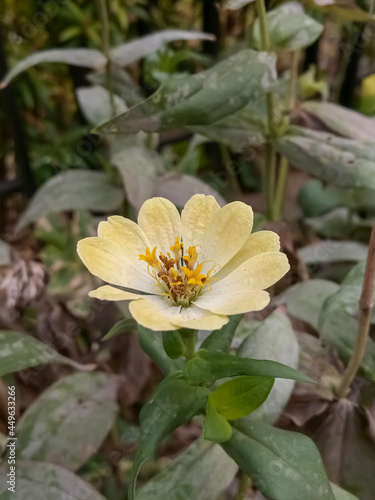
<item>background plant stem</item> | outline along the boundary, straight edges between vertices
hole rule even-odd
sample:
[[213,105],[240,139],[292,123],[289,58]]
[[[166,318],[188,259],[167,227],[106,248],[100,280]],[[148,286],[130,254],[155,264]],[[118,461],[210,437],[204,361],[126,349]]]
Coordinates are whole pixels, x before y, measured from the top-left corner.
[[359,310],[360,314],[358,331],[354,351],[345,371],[338,390],[338,397],[341,398],[345,397],[350,386],[361,364],[364,355],[369,333],[371,313],[373,306],[374,283],[375,273],[375,224],[374,224],[371,235],[362,289],[359,305]]
[[241,470],[240,469],[239,476],[239,484],[238,491],[236,496],[236,500],[246,500],[248,491],[252,483],[250,478],[246,473]]
[[[269,142],[266,146],[265,163],[265,178],[264,187],[266,202],[266,212],[269,220],[274,220],[274,196],[276,172],[276,154],[272,146]],[[265,5],[264,0],[255,0],[260,25],[260,29],[262,50],[266,52],[271,52],[271,42],[268,28]],[[267,101],[268,127],[268,133],[270,139],[273,136],[275,131],[274,114],[275,105],[273,92],[269,92],[266,97]]]
[[[277,183],[275,198],[275,216],[276,220],[280,220],[283,215],[287,182],[289,170],[289,163],[286,157],[282,156],[280,162],[279,175]],[[287,99],[287,108],[288,114],[292,111],[295,106],[297,93],[298,71],[300,55],[300,51],[295,51],[292,53],[291,64],[291,70]]]

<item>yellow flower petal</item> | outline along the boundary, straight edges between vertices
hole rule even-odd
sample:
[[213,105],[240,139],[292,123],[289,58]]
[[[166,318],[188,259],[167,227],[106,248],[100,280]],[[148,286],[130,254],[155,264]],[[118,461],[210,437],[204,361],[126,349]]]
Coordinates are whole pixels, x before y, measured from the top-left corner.
[[216,213],[220,212],[220,206],[214,197],[201,194],[196,194],[186,203],[181,215],[182,236],[184,245],[185,254],[189,247],[197,247],[198,254],[205,247],[207,232]]
[[157,253],[162,252],[165,256],[170,251],[170,247],[174,245],[177,237],[181,235],[181,222],[179,213],[176,207],[167,199],[157,197],[147,200],[142,206],[138,215],[138,223],[140,227],[146,235],[150,243],[150,248],[157,247]]
[[100,222],[98,228],[98,236],[110,240],[121,248],[122,252],[125,252],[129,258],[133,258],[138,259],[140,251],[144,253],[146,248],[150,246],[150,244],[146,236],[140,227],[134,222],[121,216],[110,216],[107,221]]
[[288,260],[285,254],[278,252],[265,252],[250,258],[239,266],[230,274],[212,285],[212,290],[205,293],[213,297],[229,296],[234,293],[240,292],[244,295],[255,290],[263,290],[271,286],[281,279],[286,274],[290,268]]
[[228,317],[222,314],[216,314],[197,307],[192,304],[190,307],[182,308],[181,313],[171,319],[171,322],[179,327],[192,329],[207,330],[214,330],[219,329],[223,326],[228,323],[229,319]]
[[144,297],[143,295],[133,293],[124,291],[114,287],[107,285],[98,288],[89,292],[89,297],[96,298],[101,300],[114,301],[131,300],[135,300]]
[[140,324],[150,329],[157,331],[161,331],[176,330],[182,327],[194,329],[204,329],[208,330],[219,329],[230,320],[227,316],[215,314],[211,312],[198,308],[193,305],[189,307],[173,306],[168,303],[165,298],[153,296],[132,301],[129,306],[129,310],[136,321]]
[[219,279],[222,279],[227,276],[248,259],[263,252],[276,252],[280,250],[280,240],[278,234],[272,231],[260,231],[250,235],[245,243],[242,247],[232,259],[214,276]]
[[254,311],[259,311],[265,308],[271,299],[268,292],[260,290],[252,291],[247,291],[244,293],[243,288],[239,290],[234,290],[229,294],[221,295],[211,295],[208,291],[208,293],[198,298],[194,303],[197,306],[206,310],[219,314],[231,315]]
[[122,249],[118,243],[106,238],[90,237],[79,241],[77,245],[77,251],[81,259],[88,269],[92,274],[111,284],[146,292],[150,293],[155,281],[147,272],[147,266],[145,270],[140,264],[140,261],[132,256],[132,252],[128,251],[133,241],[129,241],[129,246]]
[[201,260],[214,262],[207,262],[203,268],[204,274],[211,268],[213,263],[218,264],[218,267],[214,269],[212,275],[219,270],[219,266],[223,267],[242,247],[251,233],[253,221],[253,213],[251,207],[241,202],[232,202],[220,209],[213,217],[210,226],[206,232],[205,239],[202,245],[202,248],[198,248],[198,252],[202,254]]
[[179,327],[171,323],[171,318],[174,316],[179,314],[181,306],[173,306],[167,303],[166,298],[159,296],[154,296],[152,297],[144,298],[132,301],[129,305],[130,312],[136,321],[143,326],[152,330],[159,331],[177,330]]

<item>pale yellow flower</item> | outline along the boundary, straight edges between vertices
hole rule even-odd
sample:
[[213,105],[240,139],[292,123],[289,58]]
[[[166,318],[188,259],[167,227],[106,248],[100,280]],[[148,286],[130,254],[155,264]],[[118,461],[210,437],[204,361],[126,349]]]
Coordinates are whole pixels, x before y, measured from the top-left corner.
[[108,221],[99,223],[98,236],[84,239],[78,243],[77,252],[90,272],[109,284],[90,292],[91,297],[113,301],[130,300],[130,312],[138,323],[153,330],[176,330],[180,328],[211,330],[220,328],[229,321],[228,315],[261,310],[269,303],[269,294],[264,290],[278,281],[289,269],[288,259],[280,250],[279,238],[275,232],[261,231],[252,234],[253,214],[251,207],[241,202],[232,202],[221,209],[214,197],[199,194],[192,197],[186,204],[181,215],[171,202],[163,198],[153,198],[143,203],[138,216],[138,224],[120,216],[109,217]]

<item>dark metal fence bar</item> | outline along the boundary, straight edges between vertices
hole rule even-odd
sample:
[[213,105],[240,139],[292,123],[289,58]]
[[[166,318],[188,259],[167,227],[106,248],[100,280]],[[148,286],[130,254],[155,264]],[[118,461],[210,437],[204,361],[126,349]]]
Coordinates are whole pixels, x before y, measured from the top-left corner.
[[[6,124],[9,124],[9,128],[14,141],[15,158],[19,179],[16,181],[0,181],[0,197],[8,196],[16,191],[23,191],[26,196],[31,196],[35,190],[35,185],[33,175],[30,166],[27,142],[23,127],[22,121],[19,115],[12,87],[12,83],[1,91],[1,96],[5,113]],[[7,73],[7,65],[1,30],[0,26],[0,80]]]

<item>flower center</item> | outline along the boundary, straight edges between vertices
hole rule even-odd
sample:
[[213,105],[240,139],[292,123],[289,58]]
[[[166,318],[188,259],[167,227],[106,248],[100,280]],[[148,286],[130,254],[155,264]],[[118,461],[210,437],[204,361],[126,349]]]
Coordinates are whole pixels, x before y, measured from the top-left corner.
[[153,248],[152,253],[148,247],[145,255],[139,254],[139,260],[145,261],[148,265],[148,272],[156,281],[155,286],[157,286],[159,294],[163,295],[175,305],[189,306],[193,300],[197,298],[205,286],[209,286],[211,289],[211,284],[214,278],[210,276],[217,264],[214,263],[210,270],[205,274],[202,273],[203,263],[199,263],[198,258],[198,254],[196,246],[189,247],[185,255],[183,244],[177,236],[174,246],[169,247],[172,253],[167,252],[167,257],[160,252],[157,258],[157,247]]

